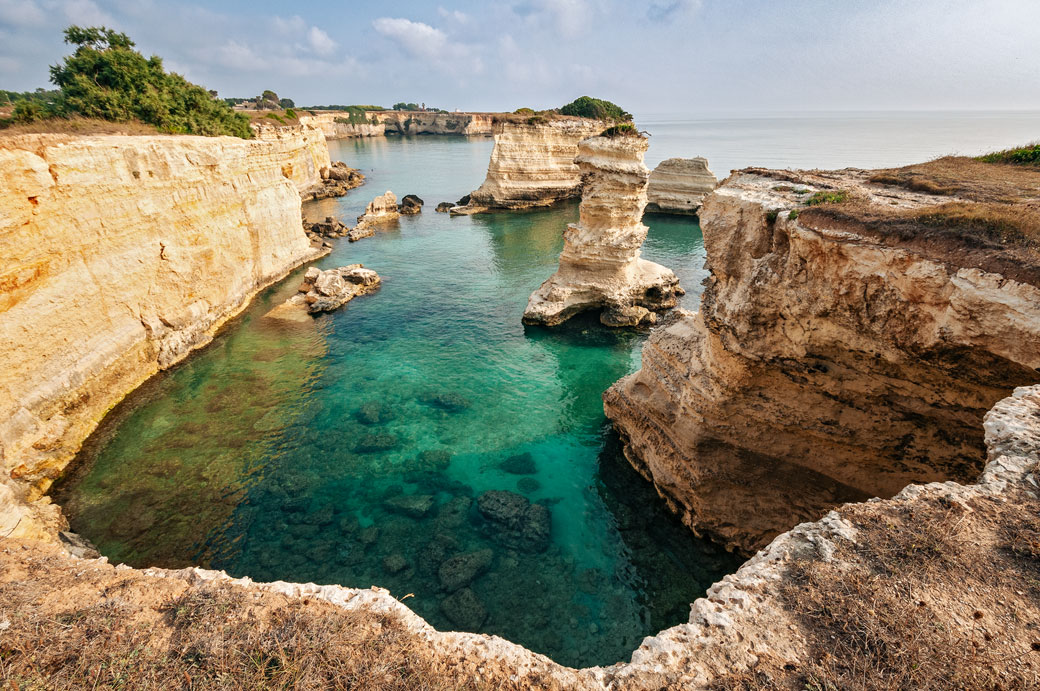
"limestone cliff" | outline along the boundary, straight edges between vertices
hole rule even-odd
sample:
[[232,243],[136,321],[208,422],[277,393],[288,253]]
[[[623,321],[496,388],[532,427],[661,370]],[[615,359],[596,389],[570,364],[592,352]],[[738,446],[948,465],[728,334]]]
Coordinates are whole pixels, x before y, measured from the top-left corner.
[[682,313],[653,334],[644,348],[642,369],[617,383],[605,395],[605,410],[626,441],[626,455],[692,528],[749,553],[798,522],[816,519],[841,502],[891,496],[911,482],[975,478],[984,460],[980,422],[984,412],[1016,386],[1037,381],[1040,364],[1040,267],[1030,250],[984,240],[983,231],[957,225],[985,216],[979,202],[882,187],[868,181],[868,172],[809,173],[751,170],[736,173],[704,201],[701,218],[710,275],[698,314]]
[[218,327],[241,310],[258,290],[286,274],[290,269],[327,251],[307,240],[301,225],[300,187],[314,170],[301,171],[300,161],[323,162],[314,140],[283,138],[254,140],[177,136],[81,136],[39,135],[0,139],[0,315],[0,470],[4,476],[34,484],[30,499],[46,488],[102,417],[119,399],[146,379],[209,341]]
[[353,123],[346,112],[320,112],[313,115],[300,115],[300,122],[321,130],[327,139],[338,139],[392,135],[446,135],[491,136],[495,113],[450,113],[395,111],[366,111],[363,120],[356,118]]
[[474,213],[497,209],[520,209],[550,205],[559,201],[579,196],[581,192],[581,174],[574,160],[579,141],[604,131],[610,124],[600,121],[567,117],[531,122],[526,119],[511,117],[502,117],[494,125],[494,145],[485,182],[471,194],[469,204],[451,209],[452,213]]
[[708,168],[708,161],[703,156],[690,159],[671,158],[664,161],[655,168],[650,175],[647,193],[648,201],[645,212],[671,214],[692,215],[697,213],[705,196],[715,188],[718,181]]
[[558,270],[531,295],[523,318],[525,323],[553,326],[584,310],[601,309],[601,322],[613,326],[623,326],[656,321],[656,311],[674,307],[682,291],[673,272],[667,268],[640,258],[640,250],[648,230],[641,220],[646,202],[646,189],[649,172],[642,161],[649,142],[642,136],[595,137],[580,141],[576,160],[584,185],[578,223],[569,225],[564,234],[564,245]]

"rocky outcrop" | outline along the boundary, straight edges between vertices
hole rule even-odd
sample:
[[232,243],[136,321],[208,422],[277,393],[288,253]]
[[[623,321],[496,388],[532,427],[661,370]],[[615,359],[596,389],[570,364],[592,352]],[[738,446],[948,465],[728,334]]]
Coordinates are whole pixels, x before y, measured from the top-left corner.
[[355,242],[363,238],[372,236],[377,228],[391,223],[399,219],[400,215],[398,210],[397,199],[393,192],[389,190],[382,195],[376,197],[368,204],[365,213],[358,217],[356,226],[347,233],[347,237],[350,242]]
[[575,161],[579,141],[602,132],[610,125],[602,121],[564,117],[533,122],[521,118],[503,117],[494,126],[495,143],[484,183],[470,195],[467,203],[452,209],[454,214],[469,214],[492,210],[512,210],[551,205],[562,200],[578,197],[581,192],[581,174]]
[[421,198],[413,194],[410,194],[403,197],[399,206],[399,213],[403,215],[413,215],[421,213],[424,202]]
[[327,139],[338,139],[395,135],[444,135],[491,136],[495,113],[447,113],[403,111],[366,111],[363,117],[350,117],[346,112],[319,112],[312,115],[300,115],[300,122],[321,130]]
[[330,168],[320,170],[321,178],[320,184],[312,186],[301,193],[301,198],[305,201],[344,196],[347,192],[364,184],[365,176],[358,170],[350,167],[339,161],[332,163]]
[[708,167],[707,159],[700,157],[690,159],[670,158],[660,163],[650,175],[647,193],[648,202],[646,208],[647,213],[694,215],[700,208],[703,198],[715,188],[717,180]]
[[308,268],[296,295],[289,298],[286,302],[267,313],[266,317],[294,321],[304,321],[304,314],[314,314],[336,310],[354,298],[375,291],[379,287],[381,280],[377,273],[370,269],[364,268],[362,264],[356,264],[323,271],[315,267]]
[[674,307],[682,290],[674,273],[667,268],[640,258],[640,249],[649,229],[641,221],[646,200],[646,188],[649,172],[642,161],[649,142],[642,136],[597,137],[581,140],[576,160],[585,182],[578,223],[569,225],[564,234],[564,244],[558,271],[531,295],[523,317],[524,323],[554,326],[585,310],[601,309],[601,321],[608,326],[626,326],[656,322],[656,311]]
[[351,229],[336,218],[331,216],[327,216],[324,221],[312,222],[304,221],[304,227],[307,233],[314,236],[325,238],[330,238],[345,237]]
[[1040,358],[1040,270],[1013,258],[1013,245],[984,244],[979,236],[959,230],[956,219],[972,216],[972,200],[960,200],[951,230],[944,230],[942,208],[951,198],[874,186],[867,172],[809,173],[751,170],[736,173],[703,202],[701,220],[710,271],[699,314],[681,313],[652,335],[643,350],[643,369],[615,384],[605,395],[605,410],[626,441],[626,455],[691,527],[748,554],[798,522],[817,519],[835,505],[874,496],[889,497],[910,483],[976,477],[985,459],[980,425],[984,412],[1016,386],[1037,381]]
[[[327,251],[307,240],[301,225],[299,161],[315,142],[174,136],[91,136],[35,135],[0,139],[0,306],[0,471],[17,483],[9,486],[11,496],[35,500],[68,462],[105,413],[127,393],[160,369],[166,369],[209,341],[219,326],[238,313],[258,290],[284,276],[290,269]],[[46,507],[40,503],[14,510],[17,528],[0,524],[0,534],[31,532],[32,512]]]

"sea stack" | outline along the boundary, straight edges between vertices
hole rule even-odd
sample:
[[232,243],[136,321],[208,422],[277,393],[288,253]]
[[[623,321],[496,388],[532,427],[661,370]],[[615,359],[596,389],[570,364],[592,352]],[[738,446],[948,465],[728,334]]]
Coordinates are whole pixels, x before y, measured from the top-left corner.
[[650,175],[647,191],[648,202],[646,208],[647,213],[694,215],[698,212],[705,196],[713,191],[718,182],[715,176],[708,168],[708,161],[703,156],[690,159],[670,158],[660,163]]
[[665,267],[640,258],[640,250],[648,230],[641,220],[647,201],[646,191],[649,172],[642,161],[649,142],[639,134],[622,134],[614,137],[594,136],[580,142],[576,159],[584,184],[578,224],[569,224],[564,234],[565,244],[560,257],[559,269],[531,295],[523,319],[525,323],[555,326],[584,310],[601,309],[600,321],[609,326],[632,326],[656,321],[656,312],[673,307],[683,292],[674,273]]

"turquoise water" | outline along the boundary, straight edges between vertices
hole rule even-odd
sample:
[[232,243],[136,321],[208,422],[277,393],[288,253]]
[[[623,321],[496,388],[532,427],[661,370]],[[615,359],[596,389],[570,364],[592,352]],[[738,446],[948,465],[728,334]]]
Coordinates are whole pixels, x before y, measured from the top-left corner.
[[[106,556],[138,566],[200,564],[243,577],[386,587],[436,627],[496,633],[570,665],[606,664],[627,658],[643,637],[687,619],[689,603],[739,561],[683,529],[620,456],[618,444],[602,413],[601,394],[614,381],[637,368],[645,332],[609,331],[592,319],[580,319],[554,330],[523,327],[520,320],[528,295],[555,269],[565,224],[577,217],[576,205],[535,212],[452,218],[432,211],[439,201],[455,200],[482,182],[491,141],[428,137],[334,142],[332,156],[364,170],[369,182],[346,197],[307,205],[308,216],[337,215],[351,222],[371,198],[387,189],[424,198],[426,211],[357,244],[341,240],[322,268],[360,262],[381,273],[382,288],[301,326],[263,318],[266,311],[293,293],[301,272],[266,292],[207,349],[150,382],[116,410],[88,443],[73,474],[56,491],[76,530],[95,542]],[[675,269],[687,291],[686,306],[695,306],[704,274],[701,232],[693,219],[652,217],[644,255]],[[482,492],[509,491],[518,522],[508,526],[486,517],[479,507]]]

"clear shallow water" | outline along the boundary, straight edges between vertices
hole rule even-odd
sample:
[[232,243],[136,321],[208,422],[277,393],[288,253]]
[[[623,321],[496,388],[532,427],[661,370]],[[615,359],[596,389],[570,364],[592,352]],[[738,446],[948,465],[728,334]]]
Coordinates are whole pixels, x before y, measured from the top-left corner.
[[[209,347],[140,389],[113,413],[87,445],[74,474],[57,491],[74,529],[88,537],[110,558],[139,566],[199,564],[254,578],[385,587],[437,627],[497,633],[569,665],[604,664],[627,658],[642,637],[687,619],[689,603],[739,561],[692,535],[667,514],[651,489],[623,460],[602,412],[601,392],[637,366],[645,333],[608,330],[588,318],[551,330],[524,328],[519,321],[528,296],[555,269],[565,224],[578,214],[574,205],[546,211],[453,218],[432,211],[438,201],[455,200],[482,182],[492,142],[428,137],[334,142],[332,156],[364,169],[369,182],[345,198],[308,205],[308,216],[337,215],[351,221],[372,197],[388,189],[425,198],[426,211],[354,245],[342,240],[321,267],[361,262],[382,274],[381,290],[301,326],[263,319],[264,313],[293,293],[301,272],[266,292]],[[684,304],[695,307],[704,273],[700,229],[692,219],[652,217],[644,255],[676,270],[688,292]],[[544,551],[523,544],[481,516],[475,500],[487,490],[507,490],[547,507],[552,525]],[[460,553],[487,566],[469,585],[474,597],[449,597],[444,585],[459,575],[445,560]]]

